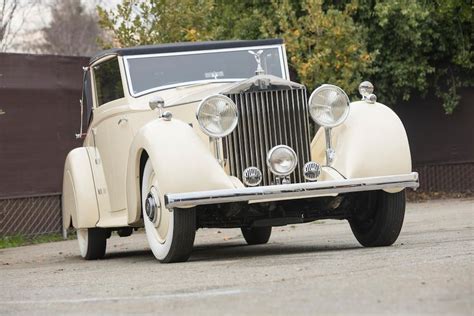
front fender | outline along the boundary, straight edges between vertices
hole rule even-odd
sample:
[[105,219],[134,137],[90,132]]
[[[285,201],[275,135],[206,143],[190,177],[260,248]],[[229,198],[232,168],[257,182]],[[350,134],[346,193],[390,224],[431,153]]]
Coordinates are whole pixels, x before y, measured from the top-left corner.
[[[399,117],[388,107],[379,103],[370,104],[364,101],[351,102],[349,116],[343,124],[333,129],[331,133],[332,144],[336,154],[332,166],[347,179],[404,174],[411,172],[411,155],[406,131]],[[312,160],[325,164],[326,143],[324,129],[320,128],[313,140],[311,146]]]
[[158,180],[161,199],[165,193],[173,193],[235,188],[232,181],[211,153],[209,149],[189,125],[179,120],[175,119],[168,121],[161,119],[156,119],[142,127],[135,136],[130,148],[127,172],[127,196],[128,220],[129,224],[137,223],[140,219],[141,203],[140,162],[142,155],[146,153],[151,161]]

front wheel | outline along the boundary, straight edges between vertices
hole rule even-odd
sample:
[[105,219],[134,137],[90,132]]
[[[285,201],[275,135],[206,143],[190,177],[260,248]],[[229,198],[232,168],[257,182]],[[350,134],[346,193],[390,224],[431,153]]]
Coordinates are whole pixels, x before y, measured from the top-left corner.
[[77,237],[79,245],[81,255],[84,259],[89,260],[94,260],[99,259],[104,257],[106,249],[106,244],[108,235],[108,231],[103,228],[85,228],[77,230]]
[[376,191],[368,193],[363,203],[365,207],[354,214],[349,221],[353,233],[360,244],[366,247],[389,246],[393,244],[397,239],[400,233],[403,223],[404,218],[406,201],[405,196],[405,190],[397,193],[388,193],[384,191]]
[[145,165],[142,183],[142,204],[144,224],[147,238],[150,247],[155,257],[162,263],[181,262],[187,261],[191,253],[195,237],[196,225],[196,216],[195,209],[180,209],[168,210],[164,206],[157,182],[157,178],[150,160],[148,160]]
[[246,227],[242,227],[241,229],[243,236],[247,243],[247,244],[251,245],[264,244],[268,242],[271,235],[272,227],[270,226],[268,227],[252,227],[254,228]]

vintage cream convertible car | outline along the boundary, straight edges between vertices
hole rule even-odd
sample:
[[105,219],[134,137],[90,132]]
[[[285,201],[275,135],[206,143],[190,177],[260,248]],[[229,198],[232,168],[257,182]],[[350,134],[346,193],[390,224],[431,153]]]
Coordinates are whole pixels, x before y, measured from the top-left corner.
[[285,48],[282,41],[272,39],[255,41],[230,41],[195,43],[183,43],[107,50],[92,58],[88,67],[84,67],[84,85],[81,106],[82,121],[81,130],[77,137],[84,138],[83,146],[70,151],[65,162],[62,206],[64,231],[72,225],[76,229],[81,255],[88,260],[104,257],[107,239],[114,230],[122,237],[131,235],[134,230],[144,226],[151,251],[160,262],[187,261],[192,251],[196,229],[204,227],[240,228],[247,244],[262,244],[268,242],[273,226],[308,222],[321,219],[346,219],[358,241],[364,246],[388,246],[395,242],[401,230],[405,209],[405,188],[417,188],[418,175],[412,171],[409,145],[403,124],[392,110],[377,102],[371,82],[363,82],[359,88],[363,100],[350,103],[346,93],[337,86],[325,84],[313,91],[310,98],[304,85],[290,81]]

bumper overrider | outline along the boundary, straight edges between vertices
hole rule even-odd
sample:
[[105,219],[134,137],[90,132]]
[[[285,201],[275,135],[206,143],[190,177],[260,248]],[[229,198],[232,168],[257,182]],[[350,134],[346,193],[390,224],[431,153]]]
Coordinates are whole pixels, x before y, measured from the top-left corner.
[[419,187],[418,173],[414,172],[407,174],[338,180],[289,184],[231,189],[165,194],[164,198],[166,208],[172,208],[189,207],[194,206],[226,203],[241,202],[256,203],[271,200],[284,200],[316,197],[324,195],[378,190],[387,189],[397,189],[410,188],[415,189]]

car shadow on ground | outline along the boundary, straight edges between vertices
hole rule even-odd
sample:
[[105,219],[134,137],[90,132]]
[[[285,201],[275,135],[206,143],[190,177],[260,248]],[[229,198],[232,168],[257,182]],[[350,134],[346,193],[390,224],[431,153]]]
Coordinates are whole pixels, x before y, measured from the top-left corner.
[[[195,246],[189,260],[191,262],[216,261],[235,259],[254,258],[272,256],[297,255],[298,254],[321,253],[344,251],[360,250],[361,246],[353,244],[324,245],[320,244],[310,245],[301,245],[276,243],[272,243],[261,245],[248,245],[244,243],[236,242],[229,244],[216,243],[200,245]],[[151,250],[148,249],[144,250],[133,250],[107,253],[103,260],[132,259],[141,261],[155,260]]]
[[313,254],[340,251],[360,250],[362,247],[352,244],[326,245],[301,245],[276,243],[272,243],[261,245],[246,245],[245,243],[231,244],[224,245],[216,243],[217,244],[211,244],[196,246],[194,249],[189,261],[213,261],[234,259],[243,258],[254,258],[272,256],[279,256],[305,254],[314,253]]

